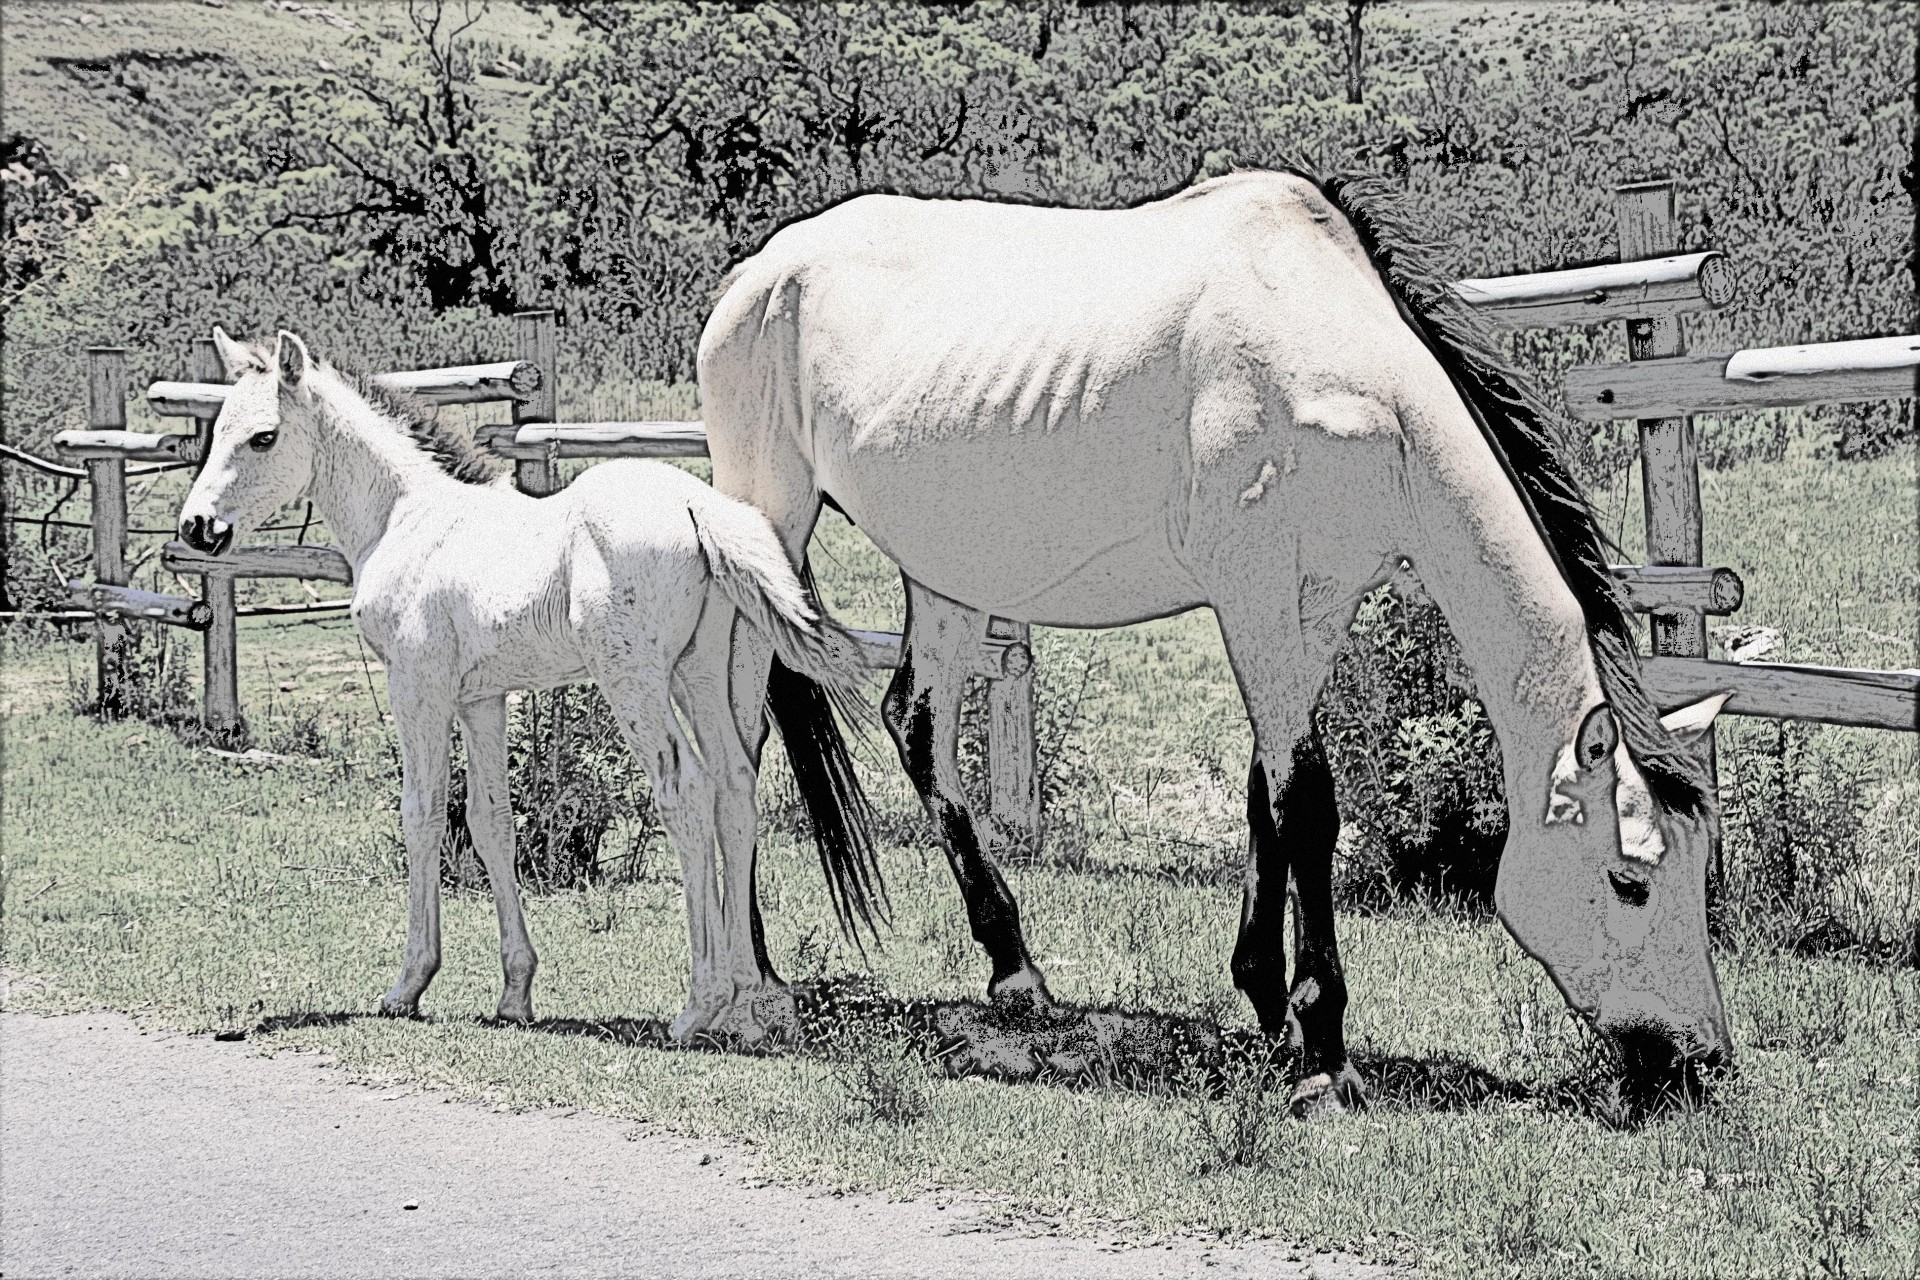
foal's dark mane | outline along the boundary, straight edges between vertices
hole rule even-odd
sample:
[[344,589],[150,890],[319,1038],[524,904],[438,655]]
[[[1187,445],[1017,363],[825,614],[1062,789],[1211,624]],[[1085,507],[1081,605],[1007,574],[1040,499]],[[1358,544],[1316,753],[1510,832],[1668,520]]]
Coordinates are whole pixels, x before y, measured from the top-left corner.
[[1528,385],[1493,349],[1485,326],[1430,269],[1408,260],[1407,252],[1428,249],[1395,212],[1393,194],[1378,178],[1343,174],[1324,179],[1296,165],[1291,171],[1315,184],[1352,227],[1407,322],[1442,365],[1485,435],[1582,609],[1601,687],[1613,710],[1629,753],[1657,799],[1673,812],[1698,813],[1707,805],[1710,789],[1703,765],[1666,730],[1640,673],[1630,618],[1622,594],[1608,567],[1611,545],[1560,451],[1551,425],[1554,416]]
[[[429,454],[446,474],[464,483],[483,485],[493,482],[503,468],[457,430],[438,422],[431,407],[413,395],[379,382],[362,366],[353,360],[330,358],[323,362],[347,385],[384,416],[401,428],[420,449]],[[270,365],[273,353],[269,350],[266,355]]]

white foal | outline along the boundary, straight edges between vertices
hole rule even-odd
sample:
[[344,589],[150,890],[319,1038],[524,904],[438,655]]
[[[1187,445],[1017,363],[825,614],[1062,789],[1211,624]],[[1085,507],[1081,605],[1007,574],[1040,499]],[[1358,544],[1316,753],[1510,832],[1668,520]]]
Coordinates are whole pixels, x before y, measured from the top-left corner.
[[[596,680],[653,785],[656,806],[682,861],[692,954],[691,997],[671,1028],[678,1039],[706,1029],[759,1033],[791,1017],[791,999],[766,968],[752,917],[755,762],[761,718],[738,724],[730,700],[729,644],[736,613],[773,645],[798,684],[813,689],[815,720],[791,747],[800,754],[845,751],[826,701],[857,710],[862,673],[857,645],[822,616],[763,515],[665,464],[627,460],[594,467],[559,494],[537,501],[496,480],[484,458],[402,395],[311,357],[298,336],[282,331],[273,344],[241,345],[216,328],[215,343],[235,383],[217,420],[206,463],[181,509],[180,536],[215,555],[302,491],[319,507],[354,567],[353,620],[387,665],[389,696],[403,755],[403,822],[409,862],[409,926],[401,975],[380,1004],[385,1014],[412,1015],[441,962],[439,886],[452,720],[460,717],[468,754],[468,824],[496,899],[505,981],[498,1016],[528,1021],[536,959],[515,886],[513,828],[507,793],[506,692]],[[856,838],[865,800],[842,789],[827,804],[853,808],[821,850],[844,918],[869,912],[870,846]],[[716,858],[725,860],[727,893],[717,893]],[[834,832],[836,815],[825,813],[815,831]]]

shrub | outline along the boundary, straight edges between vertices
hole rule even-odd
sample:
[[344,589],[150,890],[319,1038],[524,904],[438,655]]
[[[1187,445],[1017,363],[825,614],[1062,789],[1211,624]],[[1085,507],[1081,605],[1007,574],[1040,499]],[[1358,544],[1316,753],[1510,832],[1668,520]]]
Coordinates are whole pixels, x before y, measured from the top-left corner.
[[1377,908],[1410,891],[1460,899],[1484,908],[1490,904],[1507,827],[1499,751],[1457,647],[1437,607],[1404,578],[1370,593],[1361,603],[1348,642],[1337,659],[1317,710],[1317,723],[1335,779],[1340,812],[1354,840],[1340,878],[1340,894],[1349,905]]
[[1185,1096],[1183,1110],[1201,1155],[1200,1172],[1209,1173],[1262,1165],[1269,1159],[1275,1112],[1272,1096],[1285,1085],[1285,1072],[1272,1044],[1256,1039],[1227,1045],[1211,1071],[1196,1062],[1185,1068],[1180,1081]]
[[1869,959],[1911,964],[1920,920],[1913,911],[1911,882],[1904,912],[1888,890],[1897,886],[1874,883],[1865,864],[1875,768],[1867,746],[1849,731],[1788,721],[1730,726],[1719,735],[1723,806],[1724,916],[1737,938],[1803,952],[1854,951]]
[[[516,838],[516,872],[523,887],[536,891],[578,888],[620,874],[633,877],[643,867],[649,844],[661,834],[644,774],[632,757],[611,709],[595,685],[576,685],[524,696],[510,709],[508,732],[509,787]],[[444,880],[456,887],[484,887],[487,879],[474,851],[465,816],[466,772],[464,743],[455,747],[449,776],[447,848],[442,863]],[[603,843],[617,824],[624,828],[625,848],[603,855]]]
[[837,1020],[815,1044],[854,1114],[863,1119],[893,1124],[908,1124],[925,1115],[931,1103],[932,1064],[925,1046],[902,1025],[856,1016]]

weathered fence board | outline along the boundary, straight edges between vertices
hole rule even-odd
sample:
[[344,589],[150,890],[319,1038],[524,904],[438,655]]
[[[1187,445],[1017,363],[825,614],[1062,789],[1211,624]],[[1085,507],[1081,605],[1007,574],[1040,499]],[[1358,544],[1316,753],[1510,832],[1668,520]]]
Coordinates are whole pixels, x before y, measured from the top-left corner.
[[[996,634],[991,625],[989,633],[982,643],[973,674],[995,680],[1016,678],[1030,670],[1032,665],[1031,653],[1026,641],[1024,625],[993,618],[992,625],[1021,626],[1019,634]],[[849,629],[848,633],[861,647],[863,663],[872,670],[898,669],[902,662],[903,635],[897,632]]]
[[262,545],[233,547],[217,557],[195,549],[176,539],[167,543],[162,550],[162,566],[171,572],[233,578],[281,577],[329,581],[349,585],[352,581],[352,565],[342,553],[332,548],[316,546]]
[[[487,364],[378,374],[374,380],[435,404],[464,404],[527,400],[540,395],[542,378],[538,367],[524,359]],[[149,385],[146,396],[153,411],[163,416],[205,417],[218,412],[230,388],[225,383],[158,381]]]
[[1670,710],[1722,692],[1732,691],[1723,713],[1905,731],[1920,730],[1920,671],[1877,671],[1789,664],[1733,663],[1658,656],[1642,659],[1642,671],[1662,710]]
[[75,604],[96,614],[158,622],[198,630],[205,630],[212,620],[212,610],[204,601],[100,583],[74,579],[67,582],[70,597]]
[[703,422],[653,421],[647,422],[550,423],[521,426],[494,423],[476,430],[476,443],[516,462],[532,462],[552,458],[565,459],[623,457],[660,458],[706,456],[707,438]]
[[1662,610],[1686,609],[1706,614],[1725,615],[1738,611],[1744,597],[1744,583],[1735,569],[1721,567],[1613,565],[1609,569],[1622,586],[1633,609],[1643,612]]
[[[1648,361],[1635,365],[1582,366],[1569,370],[1562,381],[1568,411],[1579,420],[1593,422],[1652,415],[1714,413],[1915,396],[1920,367],[1920,336],[1907,335],[1890,339],[1874,339],[1786,348],[1770,348]],[[1807,353],[1798,360],[1778,353]],[[1892,362],[1899,355],[1909,356],[1903,364]]]
[[1459,280],[1452,285],[1453,293],[1495,324],[1507,327],[1546,327],[1666,316],[1724,307],[1734,299],[1737,290],[1730,265],[1718,250],[1515,276]]
[[122,461],[195,463],[200,460],[200,441],[198,435],[178,433],[150,433],[111,429],[95,430],[66,430],[55,435],[52,442],[55,449],[64,456],[93,461],[117,460]]

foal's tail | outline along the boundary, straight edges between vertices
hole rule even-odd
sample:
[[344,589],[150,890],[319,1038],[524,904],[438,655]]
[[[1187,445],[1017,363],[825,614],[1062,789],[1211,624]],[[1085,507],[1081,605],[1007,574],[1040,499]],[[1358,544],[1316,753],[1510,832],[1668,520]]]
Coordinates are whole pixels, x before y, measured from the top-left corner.
[[779,539],[763,515],[744,504],[726,502],[688,511],[714,583],[751,624],[772,638],[776,653],[769,679],[766,705],[781,733],[813,834],[837,917],[844,933],[858,941],[856,919],[877,937],[876,914],[885,919],[890,909],[870,833],[874,818],[833,711],[864,728],[874,723],[874,715],[861,690],[866,671],[858,642],[825,617],[815,597],[791,567]]

